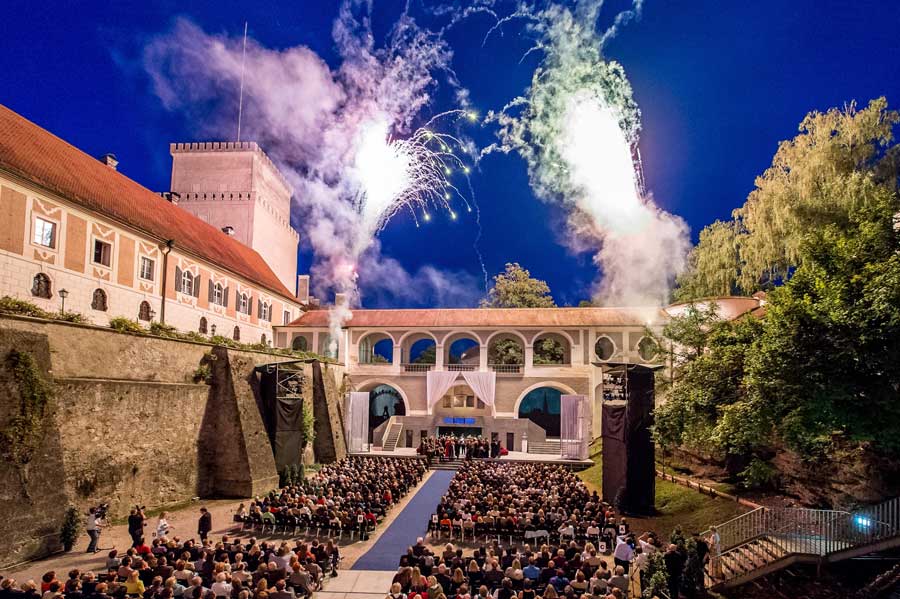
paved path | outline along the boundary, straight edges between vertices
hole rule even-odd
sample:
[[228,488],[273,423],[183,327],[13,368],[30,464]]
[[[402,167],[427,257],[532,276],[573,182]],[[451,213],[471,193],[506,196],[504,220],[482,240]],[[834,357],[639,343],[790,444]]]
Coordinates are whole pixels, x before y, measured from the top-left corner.
[[[381,571],[395,572],[400,558],[405,553],[408,547],[415,544],[417,537],[425,536],[431,516],[441,497],[447,490],[456,471],[444,471],[438,470],[432,472],[430,477],[369,550],[354,563],[352,570]],[[388,589],[377,589],[385,593]]]

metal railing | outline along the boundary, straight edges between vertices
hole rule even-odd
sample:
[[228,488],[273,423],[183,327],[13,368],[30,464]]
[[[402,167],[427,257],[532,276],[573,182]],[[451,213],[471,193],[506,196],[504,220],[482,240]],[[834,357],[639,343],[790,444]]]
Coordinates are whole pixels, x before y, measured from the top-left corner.
[[469,372],[478,370],[478,366],[471,364],[450,364],[446,365],[446,371]]
[[492,364],[488,366],[491,370],[497,373],[512,374],[517,374],[521,373],[524,366],[523,364]]
[[[729,556],[739,557],[755,540],[765,538],[775,543],[783,553],[772,558],[777,559],[788,554],[799,554],[823,556],[871,544],[900,536],[900,497],[852,512],[837,510],[826,510],[799,508],[773,508],[761,507],[726,522],[716,527],[720,540],[721,553],[718,558],[722,563],[727,562]],[[723,580],[737,576],[747,572],[737,572],[729,576],[719,572],[718,579]]]
[[425,373],[435,368],[435,364],[419,363],[406,363],[401,365],[404,372],[419,373]]

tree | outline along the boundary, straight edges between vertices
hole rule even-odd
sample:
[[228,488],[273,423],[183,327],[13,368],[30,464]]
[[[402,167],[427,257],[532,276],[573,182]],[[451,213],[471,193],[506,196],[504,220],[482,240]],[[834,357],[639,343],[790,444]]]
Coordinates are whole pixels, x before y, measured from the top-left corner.
[[534,344],[534,351],[533,360],[535,364],[563,364],[565,351],[563,344],[557,340],[552,338],[546,338],[538,341]]
[[481,308],[543,308],[556,306],[547,283],[543,280],[532,278],[529,271],[516,263],[507,263],[504,272],[494,276],[494,284],[487,296],[481,303]]
[[422,351],[413,361],[413,363],[420,364],[436,364],[436,345],[432,344]]
[[689,270],[680,278],[676,298],[682,300],[739,292],[748,294],[786,282],[807,257],[803,245],[809,231],[831,226],[843,231],[853,226],[851,214],[874,201],[881,188],[894,188],[897,179],[898,147],[892,145],[892,129],[900,120],[898,113],[888,109],[885,98],[878,98],[859,111],[852,102],[842,110],[832,109],[824,113],[812,112],[800,123],[800,134],[790,140],[781,142],[770,167],[756,179],[756,186],[742,207],[734,211],[732,221],[714,223],[700,233],[700,242],[691,253]]
[[521,342],[515,339],[500,339],[491,344],[489,352],[489,364],[507,365],[524,364],[524,352]]

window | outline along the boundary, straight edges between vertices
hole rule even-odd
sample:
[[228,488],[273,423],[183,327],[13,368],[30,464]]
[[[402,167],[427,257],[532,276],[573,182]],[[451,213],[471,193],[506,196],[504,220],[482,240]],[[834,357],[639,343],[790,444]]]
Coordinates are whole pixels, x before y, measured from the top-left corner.
[[142,321],[151,321],[151,307],[148,301],[142,301],[139,307],[138,319]]
[[34,224],[34,231],[33,244],[44,246],[44,247],[55,248],[56,244],[56,223],[37,217],[36,216]]
[[290,311],[285,310],[283,313],[283,324],[285,325],[289,324],[290,320]]
[[207,334],[208,328],[207,320],[205,317],[201,317],[198,330],[200,334]]
[[649,361],[654,359],[659,352],[658,343],[650,337],[645,336],[638,342],[638,353],[643,361]]
[[213,288],[213,294],[212,292],[211,302],[216,305],[224,305],[225,292],[224,288],[220,283],[216,283]]
[[596,341],[595,348],[595,353],[598,358],[603,361],[607,361],[613,356],[615,349],[614,343],[612,341],[609,337],[603,336]]
[[245,294],[240,294],[238,298],[237,311],[246,314],[250,314],[250,306],[249,297]]
[[37,273],[34,277],[31,292],[33,296],[47,299],[51,299],[52,295],[51,290],[51,283],[49,277],[43,273]]
[[263,345],[267,345],[267,338],[264,332],[261,336],[260,341],[261,344]]
[[185,270],[182,274],[181,285],[181,290],[183,294],[190,295],[194,295],[194,280],[193,276],[190,272]]
[[103,311],[107,311],[108,308],[107,303],[107,295],[105,291],[99,288],[94,290],[92,298],[91,308],[94,310]]
[[155,272],[155,263],[153,259],[141,256],[140,268],[139,277],[144,280],[153,281]]
[[301,336],[293,338],[292,345],[292,349],[296,351],[307,351],[308,346],[308,342],[306,338]]
[[261,302],[259,308],[259,316],[260,320],[271,321],[271,305],[267,303]]
[[94,249],[93,262],[100,265],[108,267],[111,265],[111,244],[95,239],[94,242]]
[[233,332],[233,340],[238,341],[240,341],[240,328],[237,326],[235,326]]

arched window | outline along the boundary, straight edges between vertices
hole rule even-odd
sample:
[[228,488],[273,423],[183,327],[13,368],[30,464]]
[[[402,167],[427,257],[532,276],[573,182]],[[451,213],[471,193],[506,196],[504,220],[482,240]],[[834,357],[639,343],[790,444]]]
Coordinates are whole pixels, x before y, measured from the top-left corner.
[[189,271],[185,270],[182,274],[181,290],[183,294],[190,295],[194,295],[194,277]]
[[138,319],[142,321],[151,321],[151,307],[148,301],[142,301],[139,307]]
[[250,314],[250,304],[248,295],[243,293],[239,295],[237,311],[244,314]]
[[260,343],[263,345],[267,345],[267,339],[265,333],[263,333],[262,335],[261,333]]
[[595,353],[598,359],[605,361],[609,360],[613,355],[615,350],[615,346],[611,339],[606,336],[602,336],[597,341],[595,345]]
[[108,307],[107,300],[107,295],[105,291],[99,288],[94,290],[92,299],[91,308],[94,310],[103,311],[107,311]]
[[225,292],[224,288],[220,283],[216,283],[213,288],[213,292],[211,300],[215,305],[223,306],[224,304]]
[[271,305],[264,302],[260,302],[259,309],[259,316],[260,320],[271,321]]
[[293,339],[292,344],[292,349],[295,351],[308,351],[308,342],[306,338],[302,336],[298,336]]
[[235,326],[233,332],[233,340],[238,341],[240,341],[240,328],[237,326]]
[[47,299],[51,299],[52,295],[51,290],[51,282],[48,276],[43,273],[37,273],[34,277],[31,292],[33,296]]
[[203,334],[207,334],[208,329],[208,325],[207,320],[205,317],[201,317],[199,325],[199,333]]

